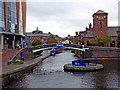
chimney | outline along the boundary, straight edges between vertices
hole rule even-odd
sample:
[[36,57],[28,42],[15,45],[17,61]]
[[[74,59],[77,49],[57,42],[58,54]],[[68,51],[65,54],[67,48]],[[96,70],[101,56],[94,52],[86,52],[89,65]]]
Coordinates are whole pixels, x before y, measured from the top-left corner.
[[75,32],[75,35],[78,36],[78,32]]
[[36,29],[38,32],[38,27]]
[[92,28],[92,24],[90,22],[89,27],[90,32]]
[[88,28],[86,26],[86,31],[88,31]]

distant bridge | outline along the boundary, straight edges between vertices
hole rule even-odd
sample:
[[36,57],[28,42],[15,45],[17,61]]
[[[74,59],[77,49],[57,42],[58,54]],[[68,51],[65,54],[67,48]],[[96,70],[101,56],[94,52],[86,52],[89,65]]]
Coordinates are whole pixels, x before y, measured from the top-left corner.
[[[48,50],[54,48],[58,48],[60,45],[54,44],[47,44],[43,45],[33,46],[32,45],[33,53],[43,50]],[[84,48],[84,46],[75,44],[64,44],[62,45],[61,46],[65,49],[71,49],[69,50],[73,49],[78,50],[84,52],[86,52],[84,51],[90,49],[88,48]]]

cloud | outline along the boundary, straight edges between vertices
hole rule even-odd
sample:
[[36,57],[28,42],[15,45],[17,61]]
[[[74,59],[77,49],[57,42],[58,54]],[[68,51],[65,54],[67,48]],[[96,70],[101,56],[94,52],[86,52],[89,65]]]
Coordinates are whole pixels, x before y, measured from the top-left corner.
[[88,26],[89,23],[92,23],[93,20],[92,15],[99,10],[104,10],[104,11],[109,13],[109,18],[108,16],[109,22],[109,26],[115,25],[117,26],[118,16],[117,13],[117,7],[118,0],[113,0],[115,1],[109,0],[105,0],[107,1],[101,0],[81,0],[69,0],[71,1],[66,0],[63,2],[54,2],[50,0],[48,3],[48,1],[42,2],[44,1],[36,2],[28,2],[27,5],[27,31],[32,31],[36,29],[37,26],[38,28],[44,32],[51,32],[60,36],[63,37],[67,36],[68,34],[73,35],[74,35],[75,31],[85,30],[85,27]]

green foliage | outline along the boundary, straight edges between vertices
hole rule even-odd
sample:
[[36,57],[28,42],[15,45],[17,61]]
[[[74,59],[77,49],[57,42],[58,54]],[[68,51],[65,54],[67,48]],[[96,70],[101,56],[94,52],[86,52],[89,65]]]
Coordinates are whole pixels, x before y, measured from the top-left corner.
[[103,37],[103,43],[108,44],[108,43],[112,43],[112,37]]
[[76,53],[78,51],[74,49],[70,51],[73,53]]
[[94,44],[95,43],[95,39],[90,39],[89,42],[90,43]]
[[42,55],[34,55],[34,58],[36,58]]
[[17,65],[22,64],[25,62],[21,60],[17,60],[11,63],[14,65]]
[[106,36],[100,36],[98,37],[94,38],[96,39],[90,39],[89,42],[93,44],[97,44],[102,43],[107,44],[112,42],[112,37]]
[[41,52],[42,54],[43,50],[39,51],[38,51],[34,53],[34,58],[36,58],[42,55]]
[[35,40],[37,41],[33,41],[32,45],[34,46],[37,45],[41,45],[41,41],[39,40]]
[[37,45],[41,45],[41,41],[40,40],[36,40],[35,43]]
[[51,33],[47,39],[47,43],[57,43],[57,41],[55,37],[54,37]]

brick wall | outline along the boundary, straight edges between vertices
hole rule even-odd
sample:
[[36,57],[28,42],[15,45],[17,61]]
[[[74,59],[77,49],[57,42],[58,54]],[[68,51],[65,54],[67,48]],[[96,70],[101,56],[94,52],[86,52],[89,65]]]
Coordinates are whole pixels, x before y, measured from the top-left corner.
[[108,57],[112,57],[110,58],[114,57],[112,58],[116,57],[119,57],[120,59],[120,49],[118,48],[113,48],[103,47],[99,47],[97,48],[92,48],[92,57],[103,57],[101,58]]
[[[108,34],[108,25],[107,20],[108,22],[107,17],[108,14],[95,14],[93,17],[93,21],[94,33],[95,37],[98,36],[107,36]],[[101,16],[105,16],[104,20],[98,20],[99,15],[101,18]]]

